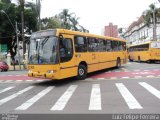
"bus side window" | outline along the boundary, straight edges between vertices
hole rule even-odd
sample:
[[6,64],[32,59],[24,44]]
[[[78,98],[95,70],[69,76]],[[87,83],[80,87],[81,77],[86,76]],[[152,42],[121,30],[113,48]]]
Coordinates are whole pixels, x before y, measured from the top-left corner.
[[102,52],[105,51],[106,51],[105,42],[105,40],[101,39],[99,39],[98,42],[98,51]]
[[126,49],[126,43],[124,42],[122,42],[122,48],[124,52]]
[[106,51],[112,51],[112,41],[110,40],[106,40]]
[[87,52],[87,42],[86,37],[79,36],[75,36],[74,38],[75,50],[77,52]]
[[88,51],[91,52],[95,52],[99,49],[97,47],[98,43],[96,39],[94,38],[89,38],[88,36]]

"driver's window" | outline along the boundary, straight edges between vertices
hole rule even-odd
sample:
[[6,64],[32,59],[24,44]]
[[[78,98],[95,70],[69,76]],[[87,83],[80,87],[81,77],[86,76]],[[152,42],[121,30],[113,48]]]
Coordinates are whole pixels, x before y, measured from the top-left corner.
[[68,38],[64,38],[64,39],[60,41],[60,46],[59,44],[60,48],[60,62],[66,62],[70,60],[71,60],[71,59],[73,55],[73,49],[72,44],[72,40]]

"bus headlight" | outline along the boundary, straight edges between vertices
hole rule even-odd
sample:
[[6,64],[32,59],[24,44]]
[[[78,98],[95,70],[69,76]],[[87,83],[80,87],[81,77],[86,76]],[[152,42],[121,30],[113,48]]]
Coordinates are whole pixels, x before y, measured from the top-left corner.
[[48,70],[47,73],[54,73],[54,71],[52,70]]
[[32,73],[31,69],[30,71],[29,69],[28,73]]

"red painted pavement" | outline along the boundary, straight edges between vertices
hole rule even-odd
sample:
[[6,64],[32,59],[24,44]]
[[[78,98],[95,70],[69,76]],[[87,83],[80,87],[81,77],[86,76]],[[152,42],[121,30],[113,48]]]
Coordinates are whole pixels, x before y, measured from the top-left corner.
[[140,76],[144,77],[149,76],[159,76],[160,74],[160,70],[156,71],[139,71],[125,72],[107,72],[100,74],[95,75],[90,78],[108,78],[115,77],[119,78],[124,77],[131,77]]

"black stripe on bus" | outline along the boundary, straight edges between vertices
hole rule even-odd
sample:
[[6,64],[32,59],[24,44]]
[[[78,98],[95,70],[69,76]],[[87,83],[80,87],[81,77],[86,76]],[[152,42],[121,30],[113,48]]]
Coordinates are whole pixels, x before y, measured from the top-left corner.
[[60,69],[65,69],[77,67],[79,66],[70,66],[68,67],[60,67]]
[[[113,60],[111,61],[107,61],[94,63],[88,64],[89,65],[97,64],[110,62],[116,61],[117,60]],[[75,66],[64,67],[60,67],[60,69],[66,69],[70,68],[79,67],[77,65]],[[123,60],[125,59],[120,59]]]

